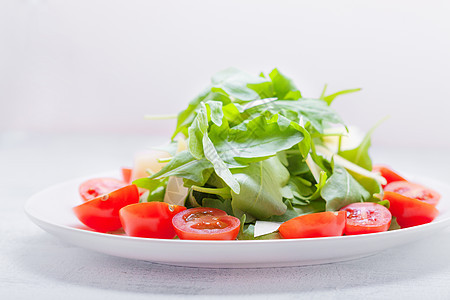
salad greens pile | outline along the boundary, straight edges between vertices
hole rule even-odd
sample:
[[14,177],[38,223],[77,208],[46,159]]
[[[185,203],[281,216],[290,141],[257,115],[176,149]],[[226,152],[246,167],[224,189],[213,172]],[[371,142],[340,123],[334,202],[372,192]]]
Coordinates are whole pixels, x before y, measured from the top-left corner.
[[[381,184],[384,179],[372,173],[372,164],[369,154],[371,130],[364,138],[359,146],[354,149],[342,151],[339,142],[337,154],[330,150],[325,141],[326,136],[337,136],[339,141],[345,132],[332,132],[334,128],[347,128],[341,118],[330,106],[337,96],[360,90],[354,89],[326,95],[326,87],[319,99],[303,98],[301,93],[291,80],[276,69],[265,75],[254,76],[233,68],[214,74],[210,86],[190,102],[187,108],[178,114],[177,125],[167,149],[173,156],[163,169],[151,176],[133,181],[136,185],[149,190],[147,201],[162,201],[169,176],[181,177],[189,192],[184,205],[189,208],[201,206],[221,209],[234,216],[240,218],[247,231],[239,236],[244,239],[253,237],[248,232],[256,220],[283,222],[299,215],[324,211],[335,211],[350,203],[366,201],[379,201],[378,194],[382,193]],[[180,135],[187,139],[187,150],[175,154],[176,142],[175,138]]]

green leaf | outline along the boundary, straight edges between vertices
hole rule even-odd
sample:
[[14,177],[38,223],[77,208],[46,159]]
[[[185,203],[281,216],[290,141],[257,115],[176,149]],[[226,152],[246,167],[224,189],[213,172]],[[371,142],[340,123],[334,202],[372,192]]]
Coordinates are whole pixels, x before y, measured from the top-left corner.
[[210,92],[210,87],[208,87],[200,93],[197,97],[192,100],[191,101],[186,109],[180,112],[178,115],[176,128],[173,134],[171,139],[172,139],[185,128],[189,127],[195,117],[195,112],[200,103],[207,97]]
[[303,117],[305,122],[310,122],[314,129],[323,134],[323,129],[330,124],[343,124],[342,120],[333,109],[329,107],[325,101],[317,99],[304,99],[302,98],[297,101],[283,100],[277,100],[260,104],[245,110],[243,114],[244,117],[250,118],[264,114],[269,113],[273,115],[279,114],[296,123],[300,123],[300,118]]
[[[372,161],[369,154],[369,149],[371,145],[371,136],[375,130],[385,119],[382,119],[373,126],[366,134],[359,146],[355,148],[350,150],[342,151],[338,152],[338,155],[359,166],[369,171],[373,170],[372,169]],[[379,182],[372,178],[367,177],[357,173],[350,171],[349,172],[371,195],[382,192],[382,188]],[[371,199],[375,201],[377,199]]]
[[188,148],[193,157],[199,160],[203,157],[203,144],[202,142],[204,134],[207,132],[208,126],[208,116],[206,107],[204,103],[201,103],[201,108],[198,112],[197,115],[188,130],[189,135],[188,142]]
[[277,122],[268,122],[264,116],[260,116],[250,121],[244,128],[236,129],[230,129],[224,136],[223,132],[218,132],[212,127],[210,133],[211,139],[222,159],[227,163],[233,165],[239,165],[257,161],[263,159],[276,155],[277,152],[288,149],[295,145],[300,143],[304,138],[304,133],[292,126],[282,130]]
[[240,187],[238,182],[233,176],[230,170],[223,160],[219,155],[214,145],[206,132],[203,137],[204,154],[207,160],[209,160],[212,164],[215,172],[231,189],[234,193],[239,194],[240,192]]
[[363,202],[368,200],[371,196],[368,191],[365,190],[344,168],[335,166],[333,175],[329,178],[323,187],[321,192],[321,196],[326,202],[326,211],[336,211],[345,206],[352,203],[359,202]]
[[[147,202],[152,202],[154,201],[159,202],[163,202],[166,188],[168,180],[168,178],[157,179],[145,178],[141,178],[133,181],[132,183],[136,185],[137,187],[142,188],[149,190],[149,194],[145,200]],[[143,201],[142,198],[141,201]]]
[[204,158],[198,160],[193,157],[189,151],[186,150],[179,153],[166,165],[158,172],[150,177],[153,179],[157,179],[163,177],[176,176],[191,180],[199,184],[200,185],[204,185],[213,171],[213,165],[209,161]]
[[267,79],[261,77],[248,74],[235,68],[229,68],[215,74],[212,78],[212,87],[211,91],[218,92],[223,91],[228,95],[236,99],[244,101],[249,101],[261,98],[255,90],[261,85],[267,85]]
[[232,193],[232,206],[235,214],[244,213],[259,219],[264,219],[274,215],[283,215],[286,211],[286,206],[283,202],[282,189],[287,183],[289,179],[289,173],[287,170],[275,156],[264,161],[253,163],[245,168],[233,170],[234,175],[240,185],[241,189],[240,194]]
[[388,231],[396,230],[401,229],[401,228],[397,221],[396,217],[393,217],[391,221],[390,227],[389,227]]
[[207,207],[219,209],[224,211],[229,215],[233,215],[233,212],[231,203],[231,199],[222,199],[204,198],[202,201],[202,205],[203,207]]
[[[329,105],[333,102],[335,98],[341,95],[357,92],[361,90],[362,89],[359,88],[355,89],[351,89],[340,91],[330,95],[326,96],[325,95],[322,99]],[[325,88],[326,90],[326,87]]]
[[301,93],[293,83],[292,80],[280,73],[276,68],[271,71],[269,75],[272,81],[276,97],[281,100],[297,100],[301,98]]

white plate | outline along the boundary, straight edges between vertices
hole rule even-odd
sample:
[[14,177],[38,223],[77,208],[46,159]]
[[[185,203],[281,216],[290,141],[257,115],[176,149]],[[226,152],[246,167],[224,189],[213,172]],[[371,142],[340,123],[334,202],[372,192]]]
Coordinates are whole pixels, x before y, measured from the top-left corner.
[[138,238],[115,234],[106,234],[90,231],[78,221],[72,212],[72,207],[81,203],[78,193],[79,183],[88,178],[82,178],[57,185],[40,192],[31,197],[27,203],[25,209],[31,220],[48,232],[66,241],[81,247],[116,256],[182,266],[240,268],[253,267],[294,266],[309,265],[342,261],[368,256],[380,251],[424,238],[450,225],[450,186],[436,181],[417,177],[415,181],[437,190],[442,196],[439,206],[440,214],[432,223],[400,230],[355,236],[330,237],[324,238],[288,240],[236,241],[205,241],[171,240]]

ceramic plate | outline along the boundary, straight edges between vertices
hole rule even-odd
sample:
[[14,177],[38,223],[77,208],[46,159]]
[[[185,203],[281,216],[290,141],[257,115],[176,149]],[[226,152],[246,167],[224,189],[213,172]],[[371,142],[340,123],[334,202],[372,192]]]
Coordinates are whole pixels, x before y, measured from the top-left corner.
[[27,203],[25,209],[30,219],[43,229],[59,238],[78,246],[111,255],[173,265],[201,267],[219,267],[232,268],[296,266],[336,262],[365,257],[387,249],[422,239],[450,225],[450,187],[438,181],[410,176],[413,180],[436,190],[442,195],[439,205],[440,215],[432,223],[400,230],[355,236],[329,237],[325,238],[285,240],[237,241],[205,241],[171,240],[129,237],[119,234],[104,234],[91,231],[79,222],[72,212],[72,207],[82,203],[78,194],[78,185],[87,178],[99,177],[95,175],[88,177],[70,181],[51,187],[32,196]]

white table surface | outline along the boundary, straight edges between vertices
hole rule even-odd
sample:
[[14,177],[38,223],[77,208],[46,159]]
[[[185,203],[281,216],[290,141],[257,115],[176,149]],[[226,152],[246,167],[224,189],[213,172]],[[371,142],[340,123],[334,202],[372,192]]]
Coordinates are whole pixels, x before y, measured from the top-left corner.
[[[27,218],[23,211],[24,204],[32,194],[51,185],[77,177],[116,169],[131,164],[133,153],[147,145],[156,144],[163,139],[137,136],[36,135],[9,133],[0,135],[0,299],[132,299],[167,299],[180,298],[213,299],[243,298],[248,299],[274,298],[279,299],[340,299],[344,298],[381,299],[450,299],[450,229],[439,232],[423,240],[404,246],[392,249],[367,258],[339,263],[301,267],[257,269],[205,269],[169,266],[114,257],[79,248],[61,241],[40,229]],[[404,172],[426,174],[445,182],[450,182],[449,163],[443,159],[448,156],[449,150],[391,149],[373,148],[374,161],[387,163]]]

